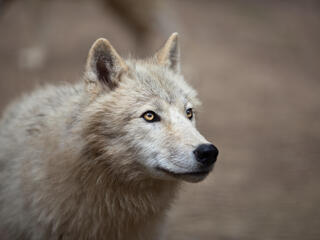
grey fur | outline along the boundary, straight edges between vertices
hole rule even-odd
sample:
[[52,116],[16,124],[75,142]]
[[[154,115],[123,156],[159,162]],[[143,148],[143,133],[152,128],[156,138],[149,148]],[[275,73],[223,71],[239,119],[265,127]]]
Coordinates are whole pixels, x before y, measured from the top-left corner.
[[[51,86],[37,90],[10,105],[4,113],[0,125],[0,239],[28,239],[32,240],[45,239],[133,239],[160,239],[162,235],[162,226],[165,218],[165,214],[171,203],[181,180],[157,171],[156,167],[160,165],[177,172],[187,170],[193,171],[197,167],[189,152],[195,145],[207,141],[195,130],[195,122],[184,117],[186,105],[191,104],[194,109],[199,103],[196,97],[196,93],[183,79],[178,70],[178,55],[174,55],[171,43],[177,48],[177,35],[173,34],[162,50],[153,57],[145,60],[121,59],[109,42],[103,39],[98,40],[90,50],[84,80],[75,85]],[[100,81],[96,67],[96,51],[102,47],[102,54],[108,55],[109,81]],[[150,108],[162,115],[162,121],[153,125],[146,122],[139,116]],[[192,181],[199,181],[203,179],[185,179]]]

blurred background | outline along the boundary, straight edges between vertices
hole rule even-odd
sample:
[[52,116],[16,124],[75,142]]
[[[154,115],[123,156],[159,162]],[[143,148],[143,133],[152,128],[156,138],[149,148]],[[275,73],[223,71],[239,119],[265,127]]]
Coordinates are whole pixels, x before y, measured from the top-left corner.
[[22,94],[44,84],[79,81],[83,73],[86,56],[93,41],[99,37],[107,37],[122,56],[132,55],[139,57],[152,55],[172,32],[179,31],[182,54],[182,69],[187,81],[197,89],[203,104],[198,123],[201,132],[220,149],[220,155],[214,171],[205,181],[198,184],[185,184],[169,215],[168,240],[245,240],[320,239],[320,1],[257,1],[161,0],[0,0],[0,113],[10,101]]

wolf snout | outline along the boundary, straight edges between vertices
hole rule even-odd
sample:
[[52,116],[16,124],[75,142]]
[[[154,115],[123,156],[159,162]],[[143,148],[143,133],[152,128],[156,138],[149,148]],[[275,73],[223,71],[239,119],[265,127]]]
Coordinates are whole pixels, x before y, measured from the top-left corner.
[[208,167],[216,162],[219,151],[213,144],[200,144],[193,152],[197,161],[206,167]]

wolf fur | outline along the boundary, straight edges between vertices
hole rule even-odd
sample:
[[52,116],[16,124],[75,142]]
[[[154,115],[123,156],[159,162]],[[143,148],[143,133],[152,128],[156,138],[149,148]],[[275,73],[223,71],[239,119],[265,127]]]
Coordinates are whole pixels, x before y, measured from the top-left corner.
[[[159,51],[152,58],[141,60],[128,59],[123,60],[107,40],[98,38],[89,52],[84,80],[77,84],[57,87],[51,86],[38,90],[10,105],[4,113],[0,125],[0,239],[28,239],[32,240],[55,239],[108,239],[112,240],[129,239],[162,239],[165,216],[179,187],[181,179],[194,182],[202,180],[205,176],[194,176],[187,173],[197,170],[197,165],[191,152],[197,144],[208,142],[195,128],[195,119],[189,120],[185,115],[185,108],[196,108],[199,103],[195,91],[184,80],[180,72],[178,38],[177,34],[173,34]],[[161,121],[148,123],[140,115],[149,109],[161,116]],[[166,169],[167,173],[158,169]]]

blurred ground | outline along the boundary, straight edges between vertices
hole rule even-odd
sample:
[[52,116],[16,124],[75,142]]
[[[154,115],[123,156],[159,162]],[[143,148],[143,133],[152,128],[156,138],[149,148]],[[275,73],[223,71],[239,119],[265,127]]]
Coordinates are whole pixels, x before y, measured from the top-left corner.
[[[302,240],[320,239],[320,48],[320,5],[315,1],[176,1],[170,1],[169,9],[174,17],[173,25],[180,34],[182,46],[183,71],[188,81],[196,87],[203,102],[203,106],[198,125],[202,133],[215,143],[220,149],[221,154],[214,172],[202,183],[185,185],[170,214],[168,233],[170,240],[216,239],[221,240],[279,239]],[[135,51],[134,38],[115,14],[94,1],[65,1],[59,0],[49,1],[41,7],[45,21],[39,21],[32,6],[18,0],[7,7],[0,18],[0,111],[9,102],[22,93],[39,85],[64,81],[75,81],[81,77],[88,49],[95,39],[102,36],[108,38],[123,56]],[[156,48],[148,51],[150,55]]]

